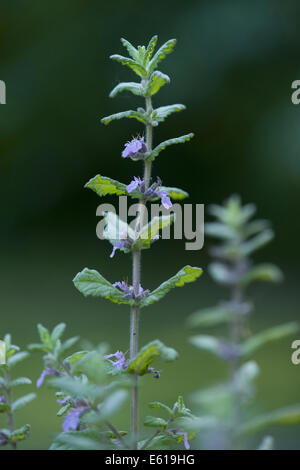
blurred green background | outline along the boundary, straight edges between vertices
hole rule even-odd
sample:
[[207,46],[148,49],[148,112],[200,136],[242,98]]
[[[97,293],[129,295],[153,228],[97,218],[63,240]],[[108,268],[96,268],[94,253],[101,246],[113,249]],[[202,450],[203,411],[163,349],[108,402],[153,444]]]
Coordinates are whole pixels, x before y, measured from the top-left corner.
[[[132,120],[116,122],[107,127],[100,125],[100,117],[140,105],[139,98],[124,94],[111,101],[108,97],[110,90],[121,80],[134,80],[133,72],[108,59],[111,53],[124,53],[118,38],[125,37],[135,44],[147,43],[153,34],[159,34],[159,44],[173,37],[179,38],[176,51],[161,63],[161,70],[171,76],[171,82],[154,98],[154,105],[185,103],[187,111],[172,116],[155,131],[155,143],[193,131],[196,136],[189,144],[168,148],[155,163],[153,174],[161,177],[165,185],[182,187],[190,192],[190,203],[220,203],[232,193],[240,193],[244,202],[256,202],[259,216],[273,220],[277,238],[256,258],[280,264],[285,274],[285,283],[279,286],[255,286],[248,292],[257,306],[252,319],[252,331],[298,318],[299,280],[299,258],[300,108],[291,104],[291,82],[300,78],[300,5],[298,0],[215,0],[182,2],[175,0],[162,2],[78,0],[66,1],[0,0],[0,78],[7,84],[7,104],[0,107],[1,215],[1,312],[0,337],[10,330],[16,344],[24,345],[37,340],[36,323],[41,322],[50,327],[61,321],[67,322],[69,336],[78,334],[96,344],[101,341],[110,342],[112,350],[128,350],[128,311],[103,300],[85,299],[73,288],[72,277],[85,266],[97,269],[112,282],[126,278],[130,272],[130,259],[119,252],[111,262],[109,244],[96,239],[96,207],[101,202],[93,192],[82,189],[86,181],[99,172],[126,183],[141,173],[140,164],[119,158],[124,143],[143,128]],[[206,273],[198,283],[170,293],[161,303],[142,312],[140,344],[157,337],[180,352],[180,359],[172,365],[163,365],[160,382],[146,376],[141,398],[143,414],[147,411],[146,402],[158,399],[172,404],[181,392],[187,400],[193,389],[212,384],[226,377],[226,372],[217,360],[194,349],[186,343],[190,333],[184,326],[187,315],[196,309],[214,304],[228,293],[214,286]],[[291,339],[265,348],[256,358],[262,370],[258,383],[257,409],[265,411],[299,401],[300,368],[291,364]],[[162,241],[143,254],[143,286],[150,289],[175,273],[185,264],[207,267],[209,239],[202,251],[184,251],[184,241]],[[32,436],[22,447],[28,449],[47,449],[53,433],[60,430],[60,419],[55,416],[57,408],[52,391],[45,386],[39,391],[38,398],[18,414],[17,424],[32,423]],[[277,448],[300,448],[300,427],[272,430]],[[23,375],[28,374],[35,382],[42,368],[41,357],[35,355],[15,371]],[[118,419],[124,429],[128,414],[127,408]]]

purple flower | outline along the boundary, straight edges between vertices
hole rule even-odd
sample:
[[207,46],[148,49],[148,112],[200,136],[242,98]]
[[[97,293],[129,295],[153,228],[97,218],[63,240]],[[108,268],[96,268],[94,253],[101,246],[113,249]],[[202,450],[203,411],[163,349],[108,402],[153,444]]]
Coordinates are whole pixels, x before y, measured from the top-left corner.
[[140,137],[142,138],[134,138],[130,141],[125,144],[125,148],[122,153],[122,157],[125,158],[135,156],[139,154],[145,153],[147,150],[147,148],[144,141],[144,137]]
[[171,208],[172,207],[172,203],[169,197],[167,192],[163,191],[157,191],[157,193],[160,197],[161,195],[161,200],[162,204],[167,210]]
[[51,375],[58,375],[58,373],[57,371],[53,369],[47,368],[48,369],[44,369],[41,374],[36,383],[36,387],[39,388],[41,387],[44,381],[46,376]]
[[113,284],[114,287],[117,287],[125,293],[124,296],[125,297],[139,300],[140,299],[145,297],[151,292],[148,290],[146,290],[142,288],[141,284],[139,284],[138,291],[137,295],[135,295],[133,286],[128,285],[125,281],[120,282],[118,281]]
[[71,430],[76,430],[78,427],[80,423],[80,418],[83,413],[89,409],[85,406],[81,406],[76,408],[71,408],[65,418],[62,424],[62,428],[64,432],[67,432]]
[[67,396],[62,399],[58,398],[56,401],[62,406],[64,406],[68,404],[72,399],[72,397],[68,395],[69,396]]
[[4,397],[2,396],[0,396],[0,403],[3,403],[4,401]]
[[125,239],[124,241],[120,241],[116,242],[113,246],[113,249],[110,255],[110,258],[114,257],[116,250],[121,248],[125,247],[126,243]]
[[[116,351],[116,353],[111,354],[103,356],[104,359],[108,359],[114,367],[117,370],[126,369],[127,365],[127,361],[126,361],[124,353],[120,351]],[[112,357],[116,359],[115,361],[111,360]]]
[[134,180],[132,180],[130,184],[126,186],[126,191],[129,193],[133,192],[135,190],[140,187],[141,188],[144,182],[143,181],[140,177],[135,177],[134,175]]
[[190,449],[190,445],[188,439],[188,433],[182,430],[174,429],[167,429],[166,431],[170,433],[170,434],[183,436],[183,440],[185,448],[188,450]]
[[180,430],[177,432],[179,433],[183,436],[184,440],[184,445],[187,451],[188,450],[190,449],[190,445],[188,439],[188,433]]

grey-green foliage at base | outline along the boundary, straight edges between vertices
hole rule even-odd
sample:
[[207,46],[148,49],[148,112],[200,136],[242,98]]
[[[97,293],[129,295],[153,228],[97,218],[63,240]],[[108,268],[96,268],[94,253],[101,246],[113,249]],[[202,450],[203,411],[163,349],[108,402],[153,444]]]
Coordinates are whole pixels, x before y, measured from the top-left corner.
[[[296,333],[299,325],[295,322],[272,327],[264,331],[251,335],[248,327],[249,315],[253,309],[253,305],[246,296],[246,289],[252,282],[266,282],[277,283],[281,281],[283,276],[279,268],[272,264],[266,263],[255,265],[252,259],[253,253],[264,246],[273,239],[273,232],[267,220],[251,220],[257,208],[252,204],[242,205],[239,196],[232,196],[221,206],[214,205],[210,207],[210,212],[216,220],[206,224],[206,234],[220,241],[211,250],[212,262],[209,267],[210,274],[214,281],[221,285],[228,287],[231,293],[230,299],[222,302],[217,306],[194,312],[188,319],[188,327],[202,329],[222,325],[227,326],[230,334],[226,338],[201,333],[190,338],[190,343],[200,350],[210,352],[228,364],[229,378],[227,382],[206,390],[195,392],[193,398],[199,413],[214,418],[214,425],[211,421],[206,430],[202,430],[202,446],[237,449],[247,447],[247,436],[264,431],[268,426],[300,424],[300,404],[277,410],[253,417],[249,412],[255,395],[255,380],[259,373],[259,365],[251,359],[252,354],[269,343],[285,338]],[[269,435],[261,444],[260,449],[273,448],[273,442]],[[190,424],[189,429],[196,431],[199,429],[196,421]]]
[[[51,446],[50,450],[71,450],[130,449],[132,444],[130,433],[126,430],[118,430],[113,423],[114,418],[123,406],[128,406],[128,396],[133,384],[134,375],[143,376],[148,375],[145,379],[152,380],[159,377],[159,372],[152,367],[154,360],[159,357],[165,361],[174,361],[177,357],[177,352],[172,348],[167,347],[159,340],[153,341],[142,348],[132,360],[126,360],[125,355],[119,351],[115,354],[107,354],[107,345],[100,345],[94,350],[80,350],[68,355],[67,350],[74,347],[79,338],[75,337],[62,342],[62,338],[66,325],[62,323],[56,326],[51,332],[42,325],[37,325],[41,343],[29,344],[29,350],[43,352],[44,368],[40,377],[37,382],[37,388],[41,387],[46,377],[50,386],[56,390],[56,399],[60,406],[56,415],[62,420],[62,432],[55,437]],[[193,438],[193,433],[186,433],[184,423],[179,422],[178,418],[191,414],[185,407],[180,397],[169,414],[168,428],[158,420],[150,422],[149,417],[145,419],[145,426],[156,427],[156,434],[139,443],[139,448],[153,448],[163,441],[164,449],[168,440],[170,447]],[[162,404],[151,404],[151,408],[162,406]],[[166,406],[167,411],[171,409]]]
[[15,398],[15,389],[20,386],[31,385],[32,383],[30,379],[26,377],[14,377],[14,373],[13,368],[24,360],[28,358],[29,353],[25,351],[21,351],[19,347],[11,343],[11,337],[8,333],[4,338],[4,361],[1,361],[0,366],[0,418],[5,415],[7,427],[0,429],[0,446],[9,446],[13,449],[17,449],[18,443],[29,437],[30,431],[30,424],[26,424],[18,428],[15,427],[15,412],[21,409],[33,400],[37,396],[32,392]]

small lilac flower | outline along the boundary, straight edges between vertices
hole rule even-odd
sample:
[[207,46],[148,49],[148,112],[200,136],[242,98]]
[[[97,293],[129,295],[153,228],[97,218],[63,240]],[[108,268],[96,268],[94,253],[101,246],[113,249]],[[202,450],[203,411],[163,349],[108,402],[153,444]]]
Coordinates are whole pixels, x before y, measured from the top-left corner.
[[188,439],[188,433],[181,430],[179,430],[178,433],[180,433],[184,438],[184,445],[187,451],[188,450],[190,449],[190,445]]
[[56,400],[58,404],[59,403],[62,406],[64,406],[68,404],[72,399],[72,397],[68,395],[69,396],[67,396],[62,399],[59,398]]
[[153,374],[153,378],[158,379],[160,378],[160,371],[153,369],[155,368],[149,367],[148,368],[148,372]]
[[4,401],[4,397],[2,396],[0,396],[0,403],[3,403]]
[[159,194],[161,196],[161,200],[162,204],[167,210],[171,208],[172,207],[172,203],[169,197],[167,192],[163,191],[158,191],[157,194]]
[[62,428],[64,432],[66,432],[77,429],[80,423],[80,416],[89,409],[85,406],[75,408],[71,408],[65,418],[62,424]]
[[46,376],[51,375],[58,375],[58,372],[56,370],[49,368],[45,369],[44,369],[41,374],[36,383],[36,387],[39,388],[41,387],[44,381]]
[[[126,369],[127,365],[127,361],[126,361],[124,353],[120,351],[116,351],[116,353],[111,354],[103,356],[104,359],[108,359],[111,364],[113,365],[116,370]],[[110,359],[110,358],[114,357],[116,360],[114,361]]]
[[134,175],[134,180],[132,180],[130,184],[126,186],[126,191],[129,193],[133,192],[133,191],[142,186],[143,182],[140,177],[135,177]]
[[138,293],[139,294],[135,295],[133,286],[128,285],[125,281],[120,282],[118,281],[113,284],[114,287],[117,287],[124,292],[124,297],[135,299],[139,300],[149,295],[150,291],[142,288],[141,284],[140,283],[138,289]]
[[126,243],[125,239],[124,241],[120,241],[116,242],[113,246],[113,249],[110,255],[110,258],[113,258],[117,249],[119,249],[125,247]]
[[135,156],[142,153],[145,153],[147,150],[144,140],[144,136],[140,138],[134,138],[130,141],[129,141],[125,144],[125,148],[122,153],[122,157],[125,158]]

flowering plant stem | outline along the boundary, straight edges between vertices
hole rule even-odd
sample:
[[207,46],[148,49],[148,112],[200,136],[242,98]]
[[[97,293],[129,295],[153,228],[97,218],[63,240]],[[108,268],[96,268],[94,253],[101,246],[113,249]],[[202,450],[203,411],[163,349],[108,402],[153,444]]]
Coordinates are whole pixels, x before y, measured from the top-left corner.
[[[135,374],[134,383],[131,393],[131,425],[132,447],[135,451],[137,449],[138,429],[138,421],[139,417],[138,410],[138,376]],[[138,351],[139,316],[140,310],[139,306],[135,305],[131,308],[130,331],[130,359],[133,359],[136,355]],[[139,247],[132,253],[132,280],[135,296],[138,296],[139,292],[139,288],[141,281],[141,250]],[[146,160],[144,163],[144,171],[145,193],[148,189],[150,184],[151,174],[151,162]],[[145,201],[141,200],[136,227],[136,232],[139,232],[142,227],[144,217]],[[152,150],[152,124],[146,124],[146,140],[147,150],[150,154]],[[146,97],[146,112],[149,112],[152,108],[151,97]]]

